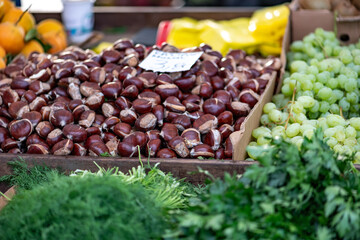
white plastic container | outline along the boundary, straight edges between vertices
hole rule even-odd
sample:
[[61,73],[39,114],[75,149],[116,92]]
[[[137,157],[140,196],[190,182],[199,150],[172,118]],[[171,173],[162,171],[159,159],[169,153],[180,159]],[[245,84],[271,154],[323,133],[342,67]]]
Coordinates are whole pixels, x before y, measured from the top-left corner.
[[94,20],[93,7],[95,0],[62,0],[64,8],[62,14],[62,20],[64,24],[68,34],[70,42],[75,43],[80,43],[86,40],[91,34],[93,30]]

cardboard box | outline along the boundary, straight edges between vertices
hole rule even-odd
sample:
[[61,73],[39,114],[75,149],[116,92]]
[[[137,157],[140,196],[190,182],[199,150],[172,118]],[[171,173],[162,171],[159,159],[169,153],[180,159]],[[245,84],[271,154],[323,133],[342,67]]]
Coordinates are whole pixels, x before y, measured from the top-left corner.
[[334,13],[328,10],[312,10],[300,9],[300,4],[299,6],[298,0],[294,0],[290,5],[291,13],[291,27],[292,33],[291,37],[292,41],[301,40],[305,36],[314,31],[315,29],[320,27],[328,31],[333,31],[337,32],[337,36],[342,44],[349,44],[358,42],[360,35],[360,16],[348,17],[335,17]]
[[0,198],[0,212],[8,203],[9,202],[7,198],[12,199],[15,194],[16,194],[15,187],[11,187],[11,188],[7,190],[4,194],[6,197],[2,196]]

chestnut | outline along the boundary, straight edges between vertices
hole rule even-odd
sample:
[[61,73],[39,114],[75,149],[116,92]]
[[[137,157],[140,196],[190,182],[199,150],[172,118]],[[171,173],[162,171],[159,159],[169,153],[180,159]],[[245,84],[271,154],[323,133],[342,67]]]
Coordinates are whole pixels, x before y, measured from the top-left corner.
[[251,107],[249,108],[253,108],[258,101],[260,97],[259,95],[252,90],[250,89],[245,89],[240,92],[239,99],[241,102],[246,103]]
[[189,117],[185,115],[180,115],[176,117],[172,120],[172,122],[170,123],[175,124],[175,125],[178,129],[181,132],[191,127],[191,121]]
[[0,116],[0,127],[7,128],[8,127],[9,121],[7,118]]
[[103,140],[101,136],[99,135],[91,135],[91,136],[87,138],[84,147],[85,145],[85,148],[89,149],[89,147],[95,143],[99,142],[103,143]]
[[157,85],[168,84],[172,84],[173,82],[172,78],[167,74],[161,73],[163,74],[158,75],[157,80],[156,78],[156,83]]
[[222,139],[224,139],[228,138],[230,134],[234,132],[234,127],[228,124],[224,124],[222,125],[221,125],[218,129],[221,135]]
[[90,73],[89,69],[86,65],[80,64],[73,66],[73,72],[75,77],[76,77],[81,81],[83,82],[88,80],[89,79],[89,75]]
[[198,93],[200,97],[203,97],[205,99],[210,98],[212,96],[213,92],[213,88],[210,83],[206,82],[204,83],[202,83],[199,88],[199,93]]
[[104,140],[102,141],[106,143],[114,139],[117,139],[115,134],[110,132],[105,132],[101,134],[102,139]]
[[224,151],[226,159],[227,158],[232,158],[233,150],[233,145],[231,140],[229,136],[225,141],[224,147],[225,145],[225,151]]
[[118,147],[117,149],[120,156],[123,157],[133,157],[138,151],[138,150],[137,146],[134,146],[133,144],[125,142],[119,142]]
[[222,101],[225,105],[230,104],[232,99],[230,94],[227,91],[223,90],[218,90],[213,94],[213,98],[220,99],[218,100]]
[[158,125],[160,128],[163,124],[164,116],[165,113],[164,112],[164,107],[161,105],[157,105],[153,107],[152,112],[152,113],[156,116]]
[[86,156],[87,152],[87,150],[82,144],[78,143],[74,143],[73,150],[73,154],[76,156]]
[[82,99],[82,94],[81,96],[79,85],[72,83],[70,83],[67,90],[68,93],[73,100],[76,99]]
[[57,128],[53,130],[47,135],[46,142],[49,146],[52,146],[62,140],[63,138],[62,130]]
[[250,111],[251,110],[250,106],[246,103],[240,102],[238,101],[234,101],[232,102],[226,106],[228,110],[232,112],[234,116],[239,117],[243,116],[247,116],[247,115]]
[[160,135],[166,142],[170,141],[173,138],[177,136],[178,136],[178,131],[177,127],[173,124],[169,123],[165,123],[161,130]]
[[130,85],[128,86],[122,91],[120,95],[127,98],[131,99],[135,99],[138,96],[139,92],[138,88],[134,85]]
[[43,107],[47,105],[47,102],[41,97],[36,97],[33,101],[29,102],[29,107],[31,111],[35,111],[39,112],[41,109]]
[[75,121],[79,121],[81,117],[84,112],[87,112],[91,109],[87,106],[82,104],[78,106],[73,109],[72,113]]
[[242,88],[243,90],[246,89],[250,89],[255,92],[258,92],[260,87],[259,82],[255,79],[251,79],[242,84]]
[[117,156],[118,154],[118,147],[119,141],[116,137],[114,138],[113,138],[106,142],[105,144],[108,149],[111,156]]
[[233,116],[232,112],[228,111],[224,111],[217,116],[218,121],[218,125],[220,126],[224,124],[227,124],[232,125],[233,123]]
[[170,149],[166,148],[162,149],[161,149],[157,152],[156,157],[159,158],[167,159],[172,158],[177,158],[176,153]]
[[221,90],[219,89],[224,89],[225,83],[224,79],[219,76],[214,76],[212,77],[211,78],[211,84],[212,86],[214,91]]
[[74,118],[71,112],[67,110],[63,109],[59,109],[54,111],[50,118],[50,122],[56,127],[63,127],[66,125],[74,122]]
[[181,91],[188,92],[195,86],[196,80],[196,76],[194,75],[190,75],[192,76],[179,78],[175,80],[174,79],[174,84],[176,84],[179,88]]
[[144,99],[137,99],[133,101],[132,106],[137,113],[142,114],[151,112],[152,107],[152,103],[148,100]]
[[12,118],[17,119],[21,119],[23,116],[23,114],[30,111],[30,109],[28,105],[25,101],[18,101],[10,104],[8,111]]
[[105,117],[118,116],[121,110],[116,106],[114,102],[106,102],[102,104],[101,108],[102,112]]
[[53,146],[51,150],[52,154],[57,155],[65,156],[66,155],[70,155],[73,149],[73,147],[74,145],[72,140],[68,139],[65,139],[58,142]]
[[208,60],[204,60],[201,64],[201,71],[205,73],[206,75],[210,76],[210,77],[215,75],[216,73],[217,75],[218,70],[218,66],[212,61]]
[[7,128],[0,127],[0,142],[4,142],[5,140],[6,139],[10,137],[10,134]]
[[155,128],[157,123],[157,117],[152,113],[145,113],[138,118],[135,123],[135,127],[136,129],[142,131],[146,131],[144,132],[151,130]]
[[99,109],[101,107],[105,100],[104,94],[101,92],[95,92],[94,94],[88,97],[85,101],[85,103],[90,109],[95,110]]
[[126,142],[132,144],[134,146],[136,146],[139,145],[141,149],[142,148],[146,145],[147,141],[147,138],[145,133],[138,131],[136,131],[125,137],[124,136],[123,142]]
[[87,128],[91,127],[95,119],[96,113],[92,110],[87,110],[83,112],[82,112],[79,119],[78,124],[83,127],[86,128]]
[[163,104],[169,111],[178,112],[180,113],[185,112],[186,108],[180,101],[177,97],[173,96],[168,96]]
[[209,114],[206,114],[202,116],[194,121],[193,126],[195,129],[199,130],[200,133],[204,134],[208,132],[212,129],[217,127],[218,123],[218,122],[217,118],[213,115]]
[[120,119],[114,116],[113,116],[106,118],[102,124],[101,123],[101,128],[107,131],[108,130],[113,128],[116,124],[120,122]]
[[132,85],[136,87],[140,93],[141,92],[142,92],[144,88],[144,82],[138,77],[130,77],[132,78],[128,78],[123,81],[123,85],[125,88]]
[[243,122],[245,121],[246,117],[242,117],[238,118],[234,124],[234,131],[239,131]]
[[155,157],[158,151],[160,150],[161,146],[161,140],[159,139],[154,139],[150,140],[147,144],[147,152],[148,156],[153,157]]
[[99,127],[91,126],[93,127],[89,127],[85,129],[87,133],[88,136],[96,135],[100,135],[101,133],[101,131]]
[[184,139],[180,136],[177,136],[173,138],[168,142],[169,147],[176,152],[179,156],[184,158],[188,156],[189,155],[189,151],[187,147],[186,146]]
[[32,144],[27,146],[27,152],[25,153],[30,154],[45,154],[43,155],[49,154],[49,148],[48,148],[41,144]]
[[100,114],[96,114],[95,117],[94,121],[92,125],[92,126],[97,127],[101,127],[102,123],[104,122],[106,118],[102,115]]
[[91,82],[100,83],[98,84],[103,84],[105,80],[106,72],[104,68],[98,67],[93,67],[95,68],[91,68],[90,72],[89,81]]
[[215,155],[215,159],[217,159],[221,160],[225,158],[225,152],[224,148],[218,148],[220,149],[216,150]]
[[33,129],[33,127],[29,119],[21,119],[19,120],[15,120],[9,123],[9,131],[12,137],[16,139],[16,140],[23,141],[30,135]]
[[6,138],[1,144],[1,149],[5,151],[7,151],[13,148],[16,148],[20,146],[20,145],[17,141],[12,138]]
[[101,92],[101,89],[98,83],[86,81],[82,83],[81,82],[80,88],[80,92],[84,97],[88,97],[91,96],[97,92]]
[[155,92],[160,95],[161,99],[164,100],[171,96],[173,96],[177,97],[179,93],[179,89],[177,85],[173,84],[163,84],[155,87]]
[[11,103],[16,102],[20,100],[20,98],[17,92],[14,90],[10,88],[4,91],[2,96],[3,102],[5,105],[10,106]]
[[161,104],[161,100],[160,95],[152,91],[145,91],[147,92],[143,91],[145,92],[140,93],[138,97],[140,99],[144,99],[150,101],[153,107],[157,105]]
[[76,143],[85,141],[87,137],[87,133],[85,130],[85,129],[78,125],[73,124],[69,124],[65,126],[64,125],[63,132],[64,136]]
[[146,132],[147,138],[148,139],[150,140],[148,141],[155,139],[160,139],[160,131],[158,130],[151,130]]
[[190,155],[193,157],[200,157],[213,158],[215,155],[213,150],[209,145],[205,144],[201,144],[196,146],[192,149],[191,148]]
[[215,151],[219,148],[222,142],[222,139],[220,131],[216,129],[212,129],[204,136],[203,140],[203,144],[204,143],[208,145]]
[[211,98],[209,99],[208,99],[204,102],[202,108],[203,106],[203,112],[206,114],[211,114],[215,116],[219,116],[218,115],[226,110],[225,104],[223,102],[216,98]]
[[111,99],[115,99],[120,95],[122,88],[122,86],[120,82],[110,82],[105,84],[101,87],[102,91],[102,92],[106,98]]
[[113,130],[115,134],[121,138],[123,138],[130,134],[132,129],[131,125],[123,122],[119,122],[121,123],[117,123],[114,127]]
[[36,111],[29,111],[31,112],[24,113],[23,116],[24,119],[28,119],[31,123],[33,127],[36,127],[38,123],[42,120],[42,117],[40,113]]
[[127,123],[131,125],[135,125],[134,124],[137,119],[137,116],[135,112],[133,110],[129,109],[125,109],[120,112],[120,117],[121,121]]
[[48,147],[48,146],[43,138],[41,138],[38,134],[34,133],[27,137],[26,142],[26,144],[27,146],[33,144],[42,144],[47,147]]
[[109,155],[109,150],[107,146],[102,142],[96,142],[92,144],[89,147],[89,155],[92,156],[102,156],[100,155],[105,154],[108,153]]
[[191,112],[197,111],[200,110],[200,105],[199,105],[195,103],[193,103],[187,100],[185,100],[181,103],[185,106],[186,110],[186,111]]

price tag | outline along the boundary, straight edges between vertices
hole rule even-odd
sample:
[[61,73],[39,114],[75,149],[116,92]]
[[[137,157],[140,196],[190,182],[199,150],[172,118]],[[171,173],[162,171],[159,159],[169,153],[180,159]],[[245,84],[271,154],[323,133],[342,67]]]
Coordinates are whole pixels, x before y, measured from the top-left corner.
[[185,71],[189,70],[192,66],[199,58],[203,52],[176,53],[166,52],[161,51],[157,50],[154,50],[140,63],[140,67],[146,70],[151,70],[155,72],[176,72]]

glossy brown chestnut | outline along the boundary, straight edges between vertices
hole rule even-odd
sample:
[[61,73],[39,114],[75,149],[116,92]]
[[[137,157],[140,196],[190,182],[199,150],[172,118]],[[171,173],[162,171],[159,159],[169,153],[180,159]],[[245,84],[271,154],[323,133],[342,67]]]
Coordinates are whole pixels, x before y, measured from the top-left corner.
[[204,134],[208,132],[212,129],[217,127],[218,123],[218,122],[217,118],[213,115],[209,114],[206,114],[202,116],[194,121],[193,126],[195,129],[199,130],[200,133]]
[[180,113],[185,112],[186,108],[180,101],[177,97],[173,96],[169,96],[164,102],[163,104],[169,111],[176,112]]
[[107,131],[113,128],[116,124],[120,122],[120,119],[114,116],[113,116],[106,118],[102,124],[101,123],[101,128],[106,131]]
[[204,137],[202,142],[208,145],[215,151],[221,146],[222,140],[221,134],[219,130],[215,129],[211,129]]
[[147,152],[145,152],[149,155],[147,156],[154,157],[155,157],[158,151],[160,150],[161,146],[161,140],[159,139],[153,139],[151,140],[147,143]]
[[213,98],[219,99],[221,101],[226,105],[226,104],[230,104],[232,99],[231,100],[231,96],[227,91],[223,90],[218,90],[213,94]]
[[215,116],[219,116],[218,115],[226,110],[225,104],[223,102],[216,98],[211,98],[204,101],[202,108],[203,106],[203,112],[206,114],[211,114]]
[[147,138],[149,141],[155,139],[160,139],[160,131],[158,130],[151,130],[146,132]]
[[95,92],[94,94],[88,97],[85,101],[85,105],[87,105],[90,109],[95,110],[99,109],[101,107],[105,100],[104,94],[101,92]]
[[23,116],[24,119],[28,119],[31,123],[33,127],[36,127],[38,123],[42,120],[42,117],[40,113],[36,111],[29,111],[31,112],[24,113]]
[[189,150],[186,146],[184,139],[180,136],[177,136],[173,138],[168,142],[169,147],[176,152],[179,156],[184,158],[188,156],[189,154]]
[[85,97],[87,97],[91,96],[97,92],[101,92],[101,88],[98,83],[86,81],[82,83],[81,82],[80,89],[81,94]]
[[218,129],[220,133],[223,140],[228,138],[230,134],[234,132],[234,127],[228,124],[225,124],[221,125]]
[[30,154],[49,154],[49,148],[48,148],[41,144],[32,144],[27,146],[27,152],[25,153]]
[[121,93],[120,95],[127,98],[132,99],[136,99],[139,94],[139,92],[138,88],[134,85],[130,85],[126,87],[125,88]]
[[246,117],[242,117],[238,118],[234,124],[234,131],[239,131],[243,122],[245,121]]
[[92,136],[88,137],[85,143],[85,145],[84,145],[86,149],[89,149],[90,146],[95,143],[100,142],[104,143],[102,137],[99,135],[90,135]]
[[72,140],[68,139],[65,139],[58,142],[52,147],[51,152],[54,155],[59,155],[61,156],[70,155],[73,149],[73,147],[74,145]]
[[145,92],[140,93],[138,97],[140,99],[144,99],[149,101],[153,104],[151,105],[154,106],[161,104],[161,100],[160,95],[152,91],[145,91],[147,92],[143,91]]
[[233,124],[233,116],[232,112],[228,111],[224,111],[217,116],[218,121],[218,125],[220,126],[224,124],[234,125]]
[[249,108],[253,108],[258,101],[260,97],[259,95],[252,90],[250,89],[245,89],[240,92],[239,99],[241,102],[246,103],[251,107]]
[[1,144],[1,148],[3,151],[7,151],[13,148],[16,148],[20,146],[20,145],[17,141],[12,138],[6,138]]
[[28,119],[21,119],[19,120],[15,120],[9,123],[9,131],[12,137],[16,139],[16,140],[23,141],[30,135],[33,129],[33,127],[31,123]]
[[138,151],[138,150],[137,146],[134,146],[133,144],[125,142],[119,142],[117,150],[118,150],[118,154],[122,157],[133,157]]
[[10,104],[8,111],[12,118],[17,119],[19,119],[23,117],[23,114],[30,111],[30,109],[27,103],[28,102],[22,101],[18,101]]
[[225,141],[224,147],[225,145],[225,151],[224,151],[226,159],[227,158],[232,158],[233,152],[233,145],[229,136]]
[[83,145],[78,143],[74,143],[73,152],[74,155],[77,156],[86,156],[87,152],[87,150]]
[[62,130],[58,128],[57,128],[53,130],[47,135],[46,142],[49,146],[52,146],[60,141],[64,138],[62,132]]
[[233,101],[233,102],[229,104],[226,106],[228,110],[232,112],[235,117],[247,116],[251,109],[249,105],[246,103],[241,102],[237,101]]
[[132,130],[132,129],[131,125],[126,123],[121,122],[119,123],[118,123],[114,126],[113,130],[115,134],[121,138],[123,138],[130,134]]
[[176,117],[172,120],[172,122],[170,123],[175,124],[175,125],[178,129],[181,132],[191,127],[191,121],[189,117],[185,115],[180,115]]
[[177,157],[176,153],[173,150],[166,148],[162,149],[161,149],[157,152],[156,157],[159,158],[167,159],[170,158],[177,158]]
[[74,118],[71,112],[67,110],[63,109],[58,109],[60,110],[56,110],[51,114],[50,121],[55,127],[59,127],[61,128],[68,124],[72,123],[74,122]]
[[140,131],[144,131],[145,132],[151,130],[155,128],[157,123],[157,117],[152,113],[145,113],[138,118],[135,123],[135,128]]
[[179,93],[179,89],[177,85],[173,84],[163,84],[155,87],[155,92],[160,95],[160,96],[163,101],[169,97],[172,96],[177,97]]
[[142,114],[151,112],[152,108],[152,104],[149,100],[143,99],[137,99],[133,101],[132,106],[134,109],[138,114]]
[[225,158],[225,152],[224,148],[219,148],[215,153],[215,159],[220,159],[220,160]]
[[177,127],[173,124],[169,123],[165,123],[161,130],[160,135],[166,142],[170,141],[170,140],[179,135]]
[[78,125],[73,124],[69,124],[65,126],[64,125],[63,132],[64,136],[76,143],[82,142],[86,140],[87,136],[87,133],[84,128]]
[[157,105],[153,107],[152,112],[152,113],[156,116],[158,125],[160,128],[163,124],[164,120],[164,116],[165,112],[164,111],[164,107],[161,105]]
[[121,121],[129,124],[133,126],[136,120],[137,120],[137,116],[135,112],[133,110],[129,109],[125,109],[120,112],[120,117]]
[[198,157],[213,158],[215,155],[213,150],[209,145],[205,144],[201,144],[196,146],[192,149],[191,148],[190,154],[191,156],[196,158]]
[[111,99],[115,99],[120,95],[122,88],[122,86],[120,82],[112,82],[104,84],[101,88],[103,93],[106,98]]

